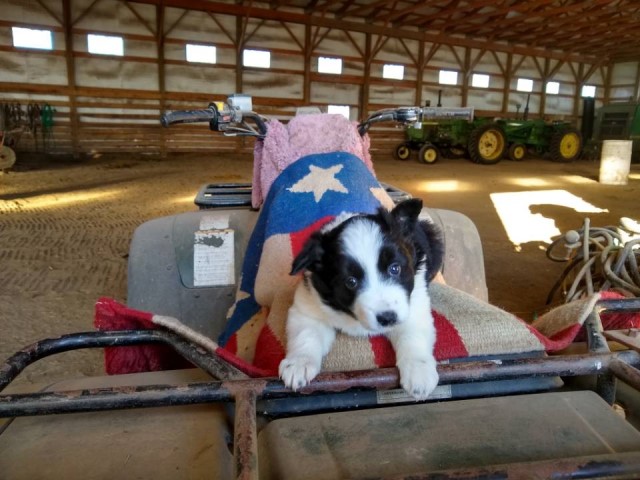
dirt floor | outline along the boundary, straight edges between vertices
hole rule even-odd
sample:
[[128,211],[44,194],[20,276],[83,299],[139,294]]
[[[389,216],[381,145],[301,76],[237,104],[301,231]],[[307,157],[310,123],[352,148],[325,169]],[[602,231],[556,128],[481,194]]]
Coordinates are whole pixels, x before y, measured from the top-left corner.
[[[35,340],[71,332],[91,330],[94,302],[103,295],[126,301],[127,259],[130,236],[139,224],[155,217],[195,210],[193,198],[201,184],[208,182],[251,181],[252,166],[250,157],[228,155],[215,159],[191,155],[158,160],[123,156],[74,162],[58,158],[32,158],[21,154],[12,173],[0,175],[0,360]],[[580,161],[570,164],[558,164],[542,159],[528,159],[522,162],[505,161],[493,166],[475,165],[466,160],[443,159],[430,167],[413,161],[399,162],[387,154],[373,154],[378,178],[422,198],[427,206],[456,210],[469,216],[476,224],[482,239],[490,302],[529,320],[543,310],[548,292],[566,265],[549,261],[544,253],[554,228],[562,232],[579,227],[587,215],[594,226],[616,225],[621,216],[640,218],[640,164],[633,164],[627,186],[611,186],[598,183],[599,162]],[[102,374],[102,353],[82,351],[58,355],[26,369],[19,382],[51,382],[72,376]],[[604,212],[587,214],[588,205],[568,206],[576,197]],[[495,207],[506,213],[510,206],[513,214],[506,227]],[[542,227],[551,227],[551,233],[545,233]]]

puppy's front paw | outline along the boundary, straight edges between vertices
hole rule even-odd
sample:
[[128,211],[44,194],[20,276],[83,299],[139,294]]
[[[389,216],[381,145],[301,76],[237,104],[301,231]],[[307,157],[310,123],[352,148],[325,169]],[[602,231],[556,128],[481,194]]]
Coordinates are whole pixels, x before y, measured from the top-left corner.
[[439,379],[435,361],[431,360],[426,361],[414,359],[397,364],[400,375],[400,382],[403,389],[417,400],[425,400],[436,387]]
[[301,356],[297,357],[287,357],[279,364],[279,375],[285,385],[295,391],[307,385],[312,379],[316,377],[320,370],[321,364],[308,357]]

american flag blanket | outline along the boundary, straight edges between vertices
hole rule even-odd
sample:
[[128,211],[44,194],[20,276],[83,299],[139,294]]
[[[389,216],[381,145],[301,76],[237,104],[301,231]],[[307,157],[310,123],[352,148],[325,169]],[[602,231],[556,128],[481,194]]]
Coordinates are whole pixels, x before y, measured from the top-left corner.
[[[364,163],[359,158],[347,153],[311,154],[288,166],[277,178],[270,189],[249,242],[234,303],[228,314],[227,324],[217,343],[198,334],[177,319],[136,311],[109,299],[101,299],[96,306],[95,326],[102,330],[163,327],[175,331],[213,352],[251,376],[275,376],[286,351],[285,323],[299,277],[289,276],[293,259],[312,232],[344,212],[373,213],[381,206],[392,208],[392,201]],[[435,357],[441,361],[453,358],[503,355],[561,350],[573,341],[597,300],[612,295],[605,292],[554,309],[530,325],[507,312],[449,286],[433,282],[430,287],[432,310],[437,333]],[[395,352],[385,337],[357,338],[339,334],[323,365],[325,371],[358,370],[395,365]],[[182,365],[167,350],[154,346],[105,349],[107,373],[121,373],[174,368]],[[626,326],[637,326],[640,322],[637,315],[624,321]]]

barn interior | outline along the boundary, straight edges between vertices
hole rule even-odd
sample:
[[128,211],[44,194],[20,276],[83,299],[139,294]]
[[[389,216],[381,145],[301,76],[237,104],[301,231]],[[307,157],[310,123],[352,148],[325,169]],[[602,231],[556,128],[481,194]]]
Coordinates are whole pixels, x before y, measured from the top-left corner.
[[[548,249],[565,254],[565,233],[586,228],[620,227],[637,240],[640,230],[640,5],[636,0],[493,0],[273,0],[269,2],[189,0],[3,0],[0,27],[0,360],[38,340],[93,329],[95,302],[106,296],[126,305],[130,291],[131,242],[137,228],[151,220],[200,210],[194,199],[204,184],[250,184],[254,178],[254,149],[261,140],[250,136],[222,135],[205,122],[161,126],[160,117],[168,112],[217,108],[233,94],[250,96],[252,111],[283,124],[310,110],[341,115],[356,123],[381,110],[416,106],[426,117],[417,120],[374,124],[368,131],[373,168],[379,180],[423,201],[427,208],[461,212],[475,224],[483,247],[474,253],[483,260],[488,302],[529,323],[565,301],[571,284],[561,284],[571,259],[552,261]],[[13,383],[19,389],[47,385],[65,379],[104,375],[103,350],[90,348],[57,355],[28,367]],[[484,158],[473,119],[493,125],[499,136],[497,156]],[[426,116],[432,106],[439,112],[471,111],[471,117],[458,122]],[[627,297],[638,297],[637,270],[617,290]]]

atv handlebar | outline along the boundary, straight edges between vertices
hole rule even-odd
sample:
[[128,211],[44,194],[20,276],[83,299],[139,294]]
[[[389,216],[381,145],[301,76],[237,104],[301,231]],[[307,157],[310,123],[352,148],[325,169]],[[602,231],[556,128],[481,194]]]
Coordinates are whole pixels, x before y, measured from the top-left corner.
[[[172,124],[183,123],[208,122],[211,130],[223,132],[226,136],[254,136],[260,138],[264,138],[267,132],[266,119],[252,111],[252,103],[250,95],[235,94],[228,97],[227,102],[220,102],[210,103],[207,109],[201,110],[189,110],[168,112],[161,115],[161,123],[165,128]],[[456,108],[448,107],[426,107],[412,106],[383,109],[375,112],[357,126],[358,130],[361,136],[365,135],[373,123],[392,121],[404,125],[430,120],[440,120],[463,119],[469,121],[473,121],[473,108],[469,107]],[[245,122],[250,119],[256,126],[257,130]]]
[[203,122],[208,122],[216,118],[218,112],[214,106],[211,106],[204,110],[191,110],[167,112],[162,115],[160,120],[163,127],[167,127],[172,124]]
[[[172,124],[204,122],[208,122],[211,130],[222,132],[228,136],[254,136],[262,139],[266,135],[267,129],[264,118],[252,111],[251,96],[238,94],[229,96],[226,102],[213,102],[204,110],[181,110],[163,113],[160,120],[164,128]],[[248,124],[245,120],[250,120],[256,125],[257,129]]]

